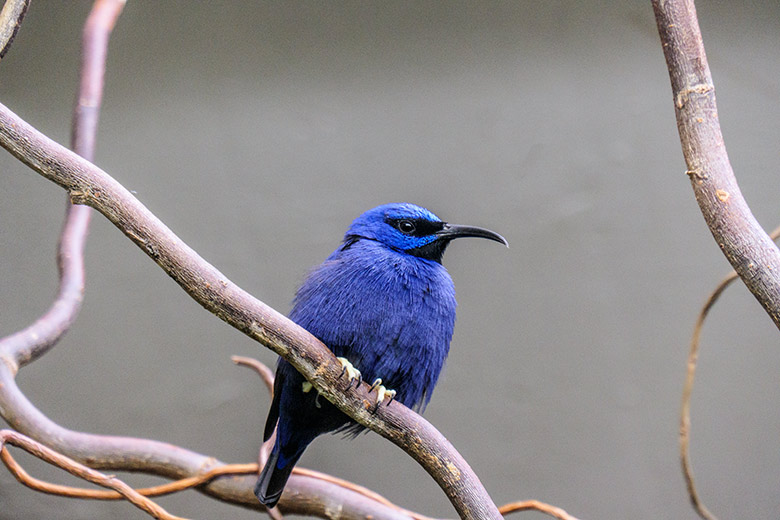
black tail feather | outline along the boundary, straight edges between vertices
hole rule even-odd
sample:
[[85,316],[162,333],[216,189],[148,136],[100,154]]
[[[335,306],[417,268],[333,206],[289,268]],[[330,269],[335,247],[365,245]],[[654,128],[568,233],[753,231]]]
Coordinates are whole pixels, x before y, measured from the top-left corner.
[[257,497],[262,504],[269,508],[274,507],[280,499],[281,495],[295,465],[300,457],[300,454],[288,461],[286,465],[281,468],[277,467],[279,452],[276,447],[271,453],[258,479],[254,492]]

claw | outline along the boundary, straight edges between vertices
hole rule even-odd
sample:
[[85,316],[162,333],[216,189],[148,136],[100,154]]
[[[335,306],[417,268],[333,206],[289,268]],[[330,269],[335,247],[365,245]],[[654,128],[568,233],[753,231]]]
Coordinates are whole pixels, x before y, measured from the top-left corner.
[[357,387],[361,384],[362,380],[362,376],[359,370],[356,369],[346,358],[342,357],[337,357],[337,359],[342,366],[343,367],[341,375],[338,377],[342,377],[346,373],[348,377],[348,388],[352,386],[353,381],[357,380]]
[[375,402],[376,406],[375,410],[378,409],[379,405],[384,401],[386,397],[389,397],[388,405],[394,399],[396,395],[396,391],[387,389],[382,383],[382,378],[377,378],[372,384],[368,392],[370,392],[376,389],[377,393],[376,401]]

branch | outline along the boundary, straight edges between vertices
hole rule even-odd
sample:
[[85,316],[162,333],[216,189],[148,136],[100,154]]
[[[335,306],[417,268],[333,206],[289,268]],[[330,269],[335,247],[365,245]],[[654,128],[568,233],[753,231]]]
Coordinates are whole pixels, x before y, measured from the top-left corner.
[[3,58],[9,49],[18,31],[29,6],[30,0],[6,0],[0,13],[0,59]]
[[[401,508],[380,495],[362,486],[325,474],[296,466],[288,485],[293,499],[285,498],[280,503],[285,512],[320,516],[330,518],[329,512],[337,508],[340,512],[339,518],[343,520],[371,518],[378,519],[435,520],[418,513]],[[100,500],[115,500],[128,498],[119,492],[79,488],[49,483],[30,476],[13,458],[7,450],[0,450],[0,459],[18,480],[26,486],[41,492],[74,498]],[[259,469],[258,464],[220,465],[196,475],[153,487],[136,489],[137,493],[145,497],[160,496],[206,485],[219,476],[235,476],[245,474],[255,475]],[[518,511],[535,510],[562,520],[578,520],[560,508],[534,500],[506,504],[499,509],[503,515]],[[270,383],[272,391],[273,375],[265,365],[251,358],[233,357],[235,363],[251,367],[258,372],[266,384]],[[61,455],[57,458],[45,460],[66,470],[77,463]],[[251,496],[253,480],[241,479],[240,486],[251,486],[243,493]],[[257,501],[251,499],[253,508],[261,508]],[[10,436],[17,432],[6,432]],[[136,442],[145,442],[137,438]]]
[[0,103],[0,145],[41,175],[66,189],[74,203],[89,205],[102,213],[155,261],[196,301],[220,318],[285,358],[308,379],[321,394],[354,419],[392,441],[418,461],[442,488],[462,518],[500,518],[500,514],[479,480],[463,458],[433,426],[411,410],[395,401],[374,413],[368,384],[347,390],[344,380],[340,379],[341,367],[330,350],[310,334],[233,283],[182,241],[119,183],[97,167],[43,135]]
[[[156,517],[173,519],[178,518],[168,514],[154,514],[162,509],[146,497],[167,495],[203,485],[220,476],[234,476],[244,474],[257,474],[259,468],[257,464],[236,464],[220,466],[199,475],[152,487],[135,489],[131,495],[124,484],[120,488],[111,484],[116,481],[74,461],[17,432],[9,430],[0,430],[0,459],[19,482],[30,488],[44,493],[73,498],[99,500],[117,500],[124,499],[130,501]],[[342,519],[361,518],[392,518],[418,520],[435,520],[397,507],[383,497],[354,484],[317,472],[296,468],[299,474],[310,474],[312,480],[318,479],[324,482],[322,487],[329,498],[324,501],[318,500],[318,493],[310,493],[307,488],[297,500],[306,507],[293,508],[293,512],[300,514],[311,514],[315,511],[324,518],[329,518],[327,511],[338,509]],[[87,480],[111,489],[99,490],[53,484],[30,476],[3,446],[3,442],[17,446],[42,460]],[[102,480],[97,482],[87,477],[88,473]],[[355,494],[365,497],[355,501]],[[388,508],[397,514],[387,515]]]
[[682,148],[695,196],[710,231],[726,257],[751,292],[755,296],[779,328],[780,326],[780,252],[753,216],[739,189],[730,164],[718,120],[715,92],[706,56],[693,0],[652,0],[659,32],[670,76],[675,110]]
[[[72,203],[88,203],[98,208],[139,245],[206,308],[283,355],[287,353],[298,368],[303,367],[318,389],[348,411],[355,407],[357,418],[408,450],[437,479],[464,518],[497,518],[500,514],[466,463],[433,427],[397,402],[389,412],[383,409],[384,421],[365,411],[370,407],[365,385],[358,392],[359,402],[342,396],[333,386],[332,356],[318,341],[226,280],[218,271],[198,257],[118,184],[94,166],[52,143],[0,105],[7,122],[4,146],[29,165],[67,189]],[[257,473],[257,465],[224,465],[214,459],[161,442],[81,433],[62,428],[39,412],[18,389],[14,378],[19,368],[45,354],[71,326],[80,308],[84,285],[83,251],[90,209],[70,205],[59,250],[60,292],[50,311],[30,327],[0,342],[0,412],[10,425],[41,438],[91,465],[108,469],[148,472],[173,478],[184,476],[175,482],[138,491],[148,496],[169,493],[196,486],[211,496],[257,509],[261,508],[251,492],[254,477],[236,478],[237,473]],[[398,508],[379,495],[349,482],[303,468],[297,468],[280,505],[286,512],[327,516],[337,506],[342,518],[409,518],[429,520],[419,514]],[[102,91],[108,38],[125,0],[96,0],[85,27],[82,45],[81,86],[74,111],[73,148],[81,157],[92,158]],[[174,518],[115,479],[100,474],[51,449],[42,447],[27,450],[69,471],[118,490],[113,492],[80,489],[46,483],[28,476],[5,449],[0,452],[0,457],[21,482],[41,491],[80,498],[115,499],[124,496],[159,518]],[[522,505],[510,504],[507,510],[536,509],[560,518],[571,518],[559,509],[532,500]],[[23,442],[17,432],[3,432],[8,442]],[[268,383],[271,376],[266,367],[255,367]],[[299,352],[301,342],[313,350]],[[9,24],[0,20],[0,34]],[[15,28],[21,20],[22,13],[14,20]],[[331,367],[317,366],[330,360]],[[38,444],[26,438],[29,446]]]
[[[19,367],[26,365],[47,352],[70,328],[75,321],[82,304],[85,280],[84,265],[84,250],[92,209],[82,206],[73,206],[68,199],[58,250],[58,264],[60,272],[60,281],[56,299],[48,311],[32,325],[0,341],[0,354],[5,354],[8,361]],[[89,14],[83,31],[79,89],[74,106],[71,145],[77,154],[90,160],[94,155],[95,139],[102,96],[106,54],[109,36],[125,4],[124,0],[97,0]],[[0,34],[8,31],[8,25],[3,25]]]
[[[223,501],[262,510],[252,493],[253,477],[221,479],[211,482],[217,474],[223,472],[227,466],[212,458],[164,443],[139,439],[101,436],[67,430],[50,420],[32,405],[20,391],[13,378],[19,368],[40,357],[56,343],[75,321],[82,302],[84,285],[84,248],[91,209],[85,206],[74,206],[68,201],[66,218],[58,250],[60,281],[57,297],[48,311],[32,325],[0,341],[0,414],[12,427],[54,447],[61,452],[97,467],[114,470],[135,470],[185,480],[144,491],[151,494],[168,492],[209,482],[199,490]],[[109,35],[124,5],[124,0],[96,0],[86,22],[83,34],[80,85],[74,109],[72,145],[79,155],[89,158],[93,157]],[[364,518],[370,514],[379,519],[398,520],[410,518],[394,509],[382,506],[330,483],[303,477],[293,477],[289,485],[292,494],[306,498],[295,502],[283,500],[281,505],[293,513],[323,516],[341,502],[344,518]],[[117,493],[83,490],[71,490],[74,495],[84,498],[110,497],[119,498]],[[7,33],[20,22],[20,18],[4,20],[0,35]],[[55,486],[49,490],[62,491],[62,487]],[[11,459],[6,450],[3,459]]]
[[[164,520],[185,520],[168,513],[162,508],[136,491],[126,484],[113,476],[108,476],[76,462],[19,433],[8,430],[0,430],[0,454],[5,462],[9,457],[5,445],[10,444],[21,448],[40,459],[51,464],[64,469],[73,475],[98,485],[108,488],[157,519]],[[28,484],[30,477],[20,468],[16,466],[15,476],[23,483]]]
[[510,503],[500,507],[500,511],[504,516],[515,512],[531,510],[535,510],[561,520],[578,520],[577,518],[569,514],[562,509],[536,500],[527,500],[529,501],[516,502]]
[[[1,105],[3,116],[3,146],[46,177],[66,188],[72,202],[96,207],[162,266],[189,294],[210,311],[288,359],[311,380],[317,389],[364,425],[378,431],[412,454],[436,479],[464,518],[500,517],[499,513],[467,463],[431,425],[397,402],[374,415],[368,411],[369,396],[366,385],[346,396],[338,389],[340,369],[329,350],[309,334],[232,283],[179,239],[118,183],[87,161],[43,136]],[[85,207],[70,210],[62,238],[59,259],[62,274],[59,295],[49,312],[28,328],[5,339],[0,346],[0,384],[4,385],[0,401],[0,410],[9,423],[21,431],[48,438],[61,451],[99,467],[137,469],[143,460],[145,468],[151,453],[158,457],[158,472],[177,478],[202,472],[204,465],[215,465],[216,461],[188,452],[183,456],[178,468],[163,464],[169,462],[171,446],[153,441],[94,436],[66,430],[43,416],[19,391],[13,379],[17,370],[46,352],[72,324],[80,306],[83,290],[83,247],[89,215]],[[121,1],[97,0],[86,24],[83,41],[82,80],[74,117],[74,144],[78,153],[91,158],[101,96],[106,46],[111,29],[123,5]],[[207,487],[219,488],[219,480]]]
[[718,285],[708,298],[700,312],[695,325],[689,351],[685,383],[683,388],[679,435],[680,449],[680,460],[685,481],[691,503],[699,516],[706,520],[718,520],[715,516],[708,510],[701,500],[696,489],[690,457],[690,403],[694,382],[699,350],[701,332],[707,315],[725,289],[738,278],[736,271],[731,271]]
[[[718,520],[715,516],[708,510],[699,496],[695,484],[690,456],[690,438],[691,422],[690,418],[691,398],[693,389],[703,327],[708,314],[728,286],[738,278],[736,271],[732,271],[725,276],[710,294],[698,315],[689,349],[686,377],[682,395],[682,403],[680,415],[680,430],[679,434],[681,466],[691,502],[699,516],[706,520]],[[775,240],[780,237],[780,226],[770,233],[770,239]]]
[[84,26],[81,45],[80,83],[75,104],[74,104],[71,146],[76,153],[88,160],[93,160],[99,113],[102,102],[106,57],[110,35],[125,4],[125,0],[96,0]]
[[[53,422],[34,407],[18,388],[9,365],[0,360],[0,413],[13,428],[45,443],[58,452],[100,470],[142,472],[176,480],[167,484],[137,491],[149,496],[171,493],[195,486],[197,490],[219,500],[251,509],[264,510],[252,492],[257,476],[258,465],[227,465],[217,459],[159,441],[127,437],[99,435],[68,430]],[[289,480],[286,492],[279,504],[279,509],[285,513],[330,518],[329,512],[339,508],[342,520],[364,520],[367,516],[378,520],[413,520],[421,516],[379,501],[369,495],[344,486],[336,479],[300,468]],[[81,498],[104,499],[118,499],[116,495],[78,490],[72,490],[61,494]],[[214,478],[227,473],[223,478]]]

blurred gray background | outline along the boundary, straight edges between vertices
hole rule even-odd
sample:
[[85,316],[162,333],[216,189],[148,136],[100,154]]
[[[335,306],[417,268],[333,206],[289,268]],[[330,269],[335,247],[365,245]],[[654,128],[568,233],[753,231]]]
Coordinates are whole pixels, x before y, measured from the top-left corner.
[[[382,202],[409,201],[424,205],[446,220],[489,227],[507,236],[511,249],[480,241],[457,242],[444,258],[458,290],[459,313],[450,359],[426,416],[450,439],[475,469],[498,504],[532,497],[556,504],[583,519],[694,518],[680,474],[677,451],[678,410],[689,338],[701,302],[728,268],[695,205],[678,142],[669,83],[649,1],[451,2],[159,2],[130,0],[111,41],[96,163],[122,183],[195,249],[237,283],[283,313],[306,271],[328,255],[356,215]],[[259,379],[229,361],[232,354],[253,356],[273,365],[276,356],[208,314],[99,214],[89,240],[87,297],[78,323],[55,349],[19,374],[18,381],[32,401],[59,424],[83,431],[153,437],[237,463],[255,459],[269,402]],[[780,506],[779,334],[757,303],[741,285],[728,291],[707,324],[693,404],[693,461],[702,498],[722,518],[776,518]],[[780,127],[780,6],[773,2],[719,2],[697,1],[729,154],[747,200],[767,230],[780,223],[778,153]],[[0,169],[0,333],[9,334],[29,324],[48,307],[56,287],[55,248],[65,201],[64,191],[1,152]],[[51,138],[67,144],[82,22],[91,3],[35,0],[9,55],[0,64],[0,100]],[[351,442],[323,437],[307,451],[301,465],[361,483],[405,507],[433,516],[454,517],[454,512],[434,482],[405,454],[373,433]],[[0,468],[0,519],[148,518],[128,504],[73,501],[26,491]],[[197,518],[255,518],[258,514],[188,493],[159,500],[175,515]],[[37,475],[71,481],[19,455]]]

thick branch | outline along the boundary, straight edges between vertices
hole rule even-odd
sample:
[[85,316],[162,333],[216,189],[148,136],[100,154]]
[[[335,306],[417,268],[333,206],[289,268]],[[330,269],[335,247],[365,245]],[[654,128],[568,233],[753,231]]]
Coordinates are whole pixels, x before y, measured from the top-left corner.
[[[211,458],[164,443],[139,439],[93,435],[65,429],[48,419],[29,402],[16,385],[14,375],[19,368],[47,352],[70,327],[75,320],[81,305],[84,285],[84,250],[91,208],[73,205],[68,201],[67,212],[58,250],[58,263],[60,270],[60,284],[56,300],[47,313],[26,329],[0,340],[0,413],[11,426],[81,461],[109,470],[143,471],[173,478],[203,476],[204,469],[221,467],[222,463]],[[79,91],[75,101],[72,132],[72,147],[84,158],[93,158],[109,35],[124,5],[124,0],[96,0],[84,27]],[[318,479],[296,476],[289,481],[290,494],[307,499],[295,501],[283,499],[281,507],[290,513],[324,516],[341,503],[342,517],[358,519],[371,515],[378,519],[409,520],[405,513],[394,506],[386,507],[338,485]],[[218,499],[262,510],[252,493],[253,476],[222,478],[201,486],[201,490]],[[0,28],[0,36],[18,27],[19,18],[7,19]],[[18,3],[8,1],[5,8]]]
[[6,0],[0,13],[0,59],[3,58],[9,49],[18,31],[29,6],[30,0]]
[[742,280],[780,328],[780,253],[775,245],[753,216],[739,189],[729,161],[719,124],[714,87],[709,69],[693,0],[652,0],[657,24],[670,76],[676,116],[683,152],[696,199],[707,224],[719,246]]
[[201,305],[242,332],[262,343],[289,361],[329,400],[360,423],[381,434],[406,451],[426,469],[443,489],[462,518],[501,518],[500,514],[473,471],[447,440],[429,423],[396,401],[374,413],[367,384],[347,391],[345,381],[340,379],[341,367],[331,352],[310,334],[233,283],[182,241],[122,186],[102,170],[41,134],[4,106],[0,104],[0,145],[40,174],[66,189],[75,203],[92,206],[103,214],[154,260]]

